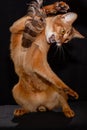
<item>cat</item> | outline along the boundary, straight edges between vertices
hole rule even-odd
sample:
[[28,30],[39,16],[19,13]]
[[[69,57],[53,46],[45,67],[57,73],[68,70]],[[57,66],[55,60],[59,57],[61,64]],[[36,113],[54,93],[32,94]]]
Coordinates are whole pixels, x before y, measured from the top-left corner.
[[[71,109],[68,103],[68,95],[70,95],[77,99],[78,99],[78,94],[63,82],[52,70],[49,65],[47,61],[47,54],[50,47],[50,46],[56,42],[57,46],[61,46],[69,41],[73,38],[76,37],[80,38],[84,38],[72,25],[77,18],[77,14],[72,12],[69,12],[65,14],[59,14],[55,16],[50,16],[45,18],[45,22],[46,22],[44,29],[37,35],[32,43],[29,47],[25,47],[22,45],[23,39],[23,35],[25,27],[25,22],[27,19],[30,23],[29,16],[26,16],[22,18],[17,21],[10,27],[11,35],[11,43],[10,45],[11,57],[13,61],[14,65],[15,71],[19,77],[19,80],[17,84],[13,87],[12,92],[14,98],[17,104],[18,104],[22,107],[14,111],[14,116],[18,116],[31,112],[44,111],[48,110],[52,110],[55,108],[61,107],[63,112],[66,117],[70,118],[75,116],[75,112]],[[29,35],[27,31],[26,33],[27,37],[29,36],[30,38],[30,33]]]

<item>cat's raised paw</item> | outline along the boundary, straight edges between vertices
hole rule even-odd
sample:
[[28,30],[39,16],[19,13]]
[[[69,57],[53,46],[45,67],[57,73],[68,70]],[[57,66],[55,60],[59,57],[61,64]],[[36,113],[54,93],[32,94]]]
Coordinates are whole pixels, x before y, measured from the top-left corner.
[[69,10],[69,5],[62,1],[60,2],[56,2],[55,4],[55,8],[57,11],[65,13],[66,12]]

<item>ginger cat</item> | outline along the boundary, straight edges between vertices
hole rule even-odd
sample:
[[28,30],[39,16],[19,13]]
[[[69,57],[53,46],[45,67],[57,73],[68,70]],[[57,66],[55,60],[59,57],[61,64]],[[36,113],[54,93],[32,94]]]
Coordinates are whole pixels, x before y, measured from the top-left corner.
[[[45,18],[45,26],[38,35],[35,35],[35,38],[29,46],[23,46],[23,41],[27,41],[31,38],[32,40],[32,35],[30,35],[30,31],[29,22],[31,25],[31,16],[26,16],[22,18],[15,22],[14,23],[10,28],[11,34],[11,42],[10,47],[11,53],[11,57],[13,61],[15,69],[16,72],[19,77],[19,82],[14,86],[12,90],[13,96],[17,104],[18,104],[22,107],[20,109],[16,109],[14,112],[14,116],[19,116],[30,112],[45,111],[47,110],[45,109],[52,110],[55,108],[61,107],[66,117],[73,117],[75,114],[73,110],[70,107],[68,103],[68,95],[70,95],[76,98],[77,99],[78,98],[78,94],[63,82],[52,70],[49,65],[47,61],[47,54],[51,44],[54,44],[54,41],[60,47],[61,45],[66,43],[74,37],[83,38],[83,37],[72,25],[75,20],[76,20],[77,16],[77,14],[72,12],[69,12],[69,13],[48,17]],[[26,24],[26,20],[27,22],[29,24]],[[29,31],[28,29],[29,26]]]

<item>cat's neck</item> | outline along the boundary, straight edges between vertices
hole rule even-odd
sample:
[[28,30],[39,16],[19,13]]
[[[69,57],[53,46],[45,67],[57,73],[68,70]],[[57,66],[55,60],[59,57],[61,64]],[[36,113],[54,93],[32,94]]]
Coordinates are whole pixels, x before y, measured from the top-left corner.
[[50,47],[50,46],[46,39],[45,30],[43,30],[41,34],[37,37],[34,43],[39,46],[40,50],[46,52],[47,53]]

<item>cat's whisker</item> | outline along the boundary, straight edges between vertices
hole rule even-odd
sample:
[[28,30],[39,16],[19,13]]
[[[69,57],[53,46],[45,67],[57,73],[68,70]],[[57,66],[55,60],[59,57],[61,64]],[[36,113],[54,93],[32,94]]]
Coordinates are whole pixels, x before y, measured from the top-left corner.
[[55,50],[54,56],[59,52],[60,53],[61,48],[62,47],[57,44],[55,44],[54,47],[56,47],[56,52]]
[[63,52],[62,48],[63,49],[61,45],[57,44],[56,45],[56,49],[57,47],[56,51],[55,55],[56,54],[58,53],[58,57],[61,58],[62,54],[62,50]]
[[62,57],[65,61],[65,52],[63,46],[61,46],[61,49]]
[[53,46],[57,48],[56,49],[54,53],[54,55],[55,57],[58,53],[58,57],[59,59],[62,58],[65,60],[65,53],[64,49],[62,45],[58,46],[60,45],[56,44]]
[[59,48],[59,54],[60,58],[63,58],[64,54],[64,51],[62,46],[60,47]]
[[65,46],[63,46],[64,52],[68,53],[70,50]]

